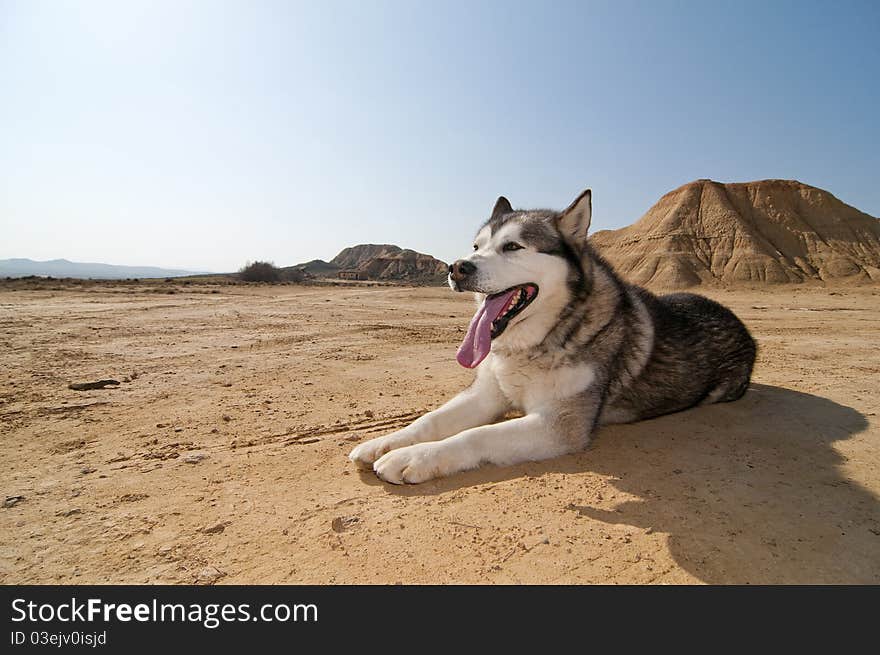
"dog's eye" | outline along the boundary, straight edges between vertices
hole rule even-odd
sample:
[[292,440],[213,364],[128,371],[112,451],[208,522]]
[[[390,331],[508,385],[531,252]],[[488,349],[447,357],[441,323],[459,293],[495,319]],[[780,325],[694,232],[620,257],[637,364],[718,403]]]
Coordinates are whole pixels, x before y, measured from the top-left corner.
[[522,249],[524,247],[517,243],[513,242],[507,242],[501,249],[506,252],[510,252]]
[[473,250],[478,250],[478,245],[476,244],[473,245]]

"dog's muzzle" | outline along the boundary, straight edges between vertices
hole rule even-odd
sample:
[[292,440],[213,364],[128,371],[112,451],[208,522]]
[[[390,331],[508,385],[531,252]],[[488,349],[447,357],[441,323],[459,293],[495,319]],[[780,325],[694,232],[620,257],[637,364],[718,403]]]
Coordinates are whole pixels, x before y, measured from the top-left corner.
[[461,283],[474,274],[477,270],[476,265],[469,261],[465,260],[458,260],[449,266],[449,275],[452,280],[457,283]]

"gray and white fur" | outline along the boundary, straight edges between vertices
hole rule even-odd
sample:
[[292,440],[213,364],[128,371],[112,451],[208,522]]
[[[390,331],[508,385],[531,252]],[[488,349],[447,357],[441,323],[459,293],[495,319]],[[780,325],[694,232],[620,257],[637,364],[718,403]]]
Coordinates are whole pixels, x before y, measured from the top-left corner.
[[[400,431],[358,445],[349,457],[391,484],[416,483],[489,464],[503,466],[555,457],[585,449],[598,426],[651,418],[703,404],[737,400],[747,391],[757,346],[742,322],[727,308],[702,296],[686,293],[659,296],[620,279],[606,261],[594,251],[586,238],[591,219],[591,192],[587,190],[562,212],[547,210],[514,211],[506,198],[499,198],[491,216],[476,234],[473,254],[450,265],[449,283],[453,290],[474,292],[478,302],[524,285],[538,292],[524,307],[515,308],[499,333],[494,322],[490,353],[476,367],[476,379],[469,388]],[[497,422],[511,410],[524,413],[523,417]]]

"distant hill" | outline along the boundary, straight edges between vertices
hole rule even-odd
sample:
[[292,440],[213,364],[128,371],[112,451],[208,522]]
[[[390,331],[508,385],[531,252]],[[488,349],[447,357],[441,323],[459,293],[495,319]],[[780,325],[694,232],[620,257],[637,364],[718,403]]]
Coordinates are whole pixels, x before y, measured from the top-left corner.
[[395,252],[387,251],[363,262],[357,269],[365,272],[370,278],[382,280],[395,280],[443,284],[446,279],[449,265],[430,256],[408,249],[399,249]]
[[768,180],[726,184],[708,180],[697,180],[667,193],[636,223],[618,230],[597,232],[590,240],[622,276],[635,283],[664,287],[685,287],[703,284],[778,283],[824,280],[880,281],[880,221],[844,203],[827,191],[792,180]]
[[343,249],[338,255],[331,260],[331,263],[343,269],[357,269],[372,260],[378,257],[387,257],[395,254],[401,252],[401,248],[395,245],[385,244],[361,244]]
[[389,244],[362,244],[343,249],[340,253],[329,262],[314,260],[285,269],[296,269],[316,278],[336,277],[339,271],[358,271],[365,279],[406,282],[413,284],[444,284],[448,269],[447,264],[429,255]]
[[177,277],[198,274],[200,272],[144,266],[124,266],[99,263],[90,263],[72,262],[65,259],[60,259],[45,261],[37,261],[20,258],[0,260],[0,277],[48,276],[61,278],[102,279],[150,278],[165,277]]
[[282,268],[283,271],[293,270],[297,270],[302,272],[309,276],[316,277],[333,277],[341,267],[323,260],[316,259],[304,263]]

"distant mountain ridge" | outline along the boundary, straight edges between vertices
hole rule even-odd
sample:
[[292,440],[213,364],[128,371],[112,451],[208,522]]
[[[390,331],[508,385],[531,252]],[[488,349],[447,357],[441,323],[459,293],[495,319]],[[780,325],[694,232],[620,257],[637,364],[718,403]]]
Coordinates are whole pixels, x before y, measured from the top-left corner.
[[73,262],[65,259],[59,259],[44,261],[38,261],[22,258],[0,260],[0,277],[17,277],[36,276],[66,278],[95,279],[117,279],[171,277],[180,277],[190,275],[199,274],[201,272],[148,266],[131,266],[94,263]]

